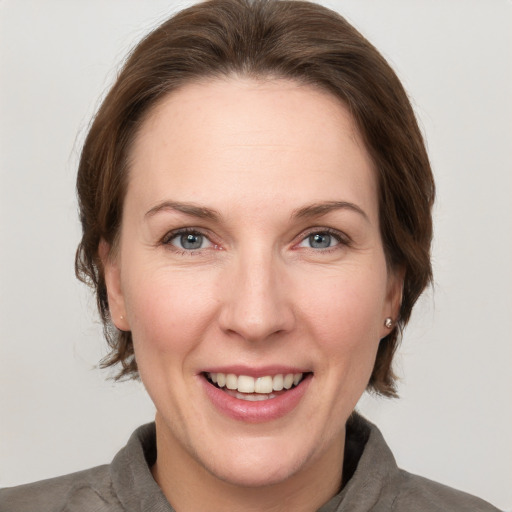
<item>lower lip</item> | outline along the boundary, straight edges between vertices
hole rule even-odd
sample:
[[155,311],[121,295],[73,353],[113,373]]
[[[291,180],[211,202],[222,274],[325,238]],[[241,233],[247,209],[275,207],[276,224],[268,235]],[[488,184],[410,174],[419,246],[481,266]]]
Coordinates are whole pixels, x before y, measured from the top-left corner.
[[252,402],[233,397],[210,383],[203,375],[199,376],[201,378],[206,394],[214,406],[223,414],[236,420],[251,423],[262,423],[278,419],[286,415],[295,409],[304,395],[308,387],[311,380],[311,374],[309,374],[295,387],[273,398],[261,401]]

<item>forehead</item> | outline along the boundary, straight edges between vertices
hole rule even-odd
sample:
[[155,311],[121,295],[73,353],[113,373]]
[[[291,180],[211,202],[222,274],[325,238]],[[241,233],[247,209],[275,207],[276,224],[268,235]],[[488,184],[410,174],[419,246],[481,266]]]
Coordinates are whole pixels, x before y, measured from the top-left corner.
[[246,195],[248,199],[281,199],[283,191],[298,201],[355,200],[374,203],[376,196],[373,166],[353,119],[344,104],[333,95],[313,87],[286,80],[262,80],[232,78],[190,84],[170,94],[157,105],[143,123],[132,148],[128,193],[135,188],[149,201],[166,200],[166,195],[179,195],[179,199],[206,201],[230,201],[235,196]]

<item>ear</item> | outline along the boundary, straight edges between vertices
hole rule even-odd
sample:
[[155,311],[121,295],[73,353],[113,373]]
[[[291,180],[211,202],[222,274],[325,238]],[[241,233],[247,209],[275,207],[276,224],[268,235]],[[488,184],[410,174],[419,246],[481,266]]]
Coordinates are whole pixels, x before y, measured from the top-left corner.
[[113,254],[112,247],[102,238],[98,248],[98,252],[102,263],[107,291],[109,309],[111,320],[118,329],[124,331],[130,331],[130,327],[127,319],[124,296],[122,292],[120,270],[120,261],[118,255]]
[[[385,304],[383,309],[383,313],[381,334],[381,338],[387,336],[396,325],[399,316],[403,293],[403,288],[405,276],[405,270],[402,266],[397,268],[391,269],[388,274],[387,291]],[[385,320],[390,317],[393,323],[391,329],[385,326]]]

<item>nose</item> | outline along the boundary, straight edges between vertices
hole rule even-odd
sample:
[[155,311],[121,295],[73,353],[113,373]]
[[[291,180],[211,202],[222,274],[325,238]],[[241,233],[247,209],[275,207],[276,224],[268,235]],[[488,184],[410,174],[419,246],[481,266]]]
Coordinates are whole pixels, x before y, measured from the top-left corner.
[[290,332],[295,324],[295,317],[291,297],[291,289],[287,284],[285,264],[279,260],[278,256],[262,250],[251,250],[237,256],[227,270],[222,285],[221,299],[222,303],[219,319],[220,326],[223,331],[230,334],[236,334],[245,340],[253,342],[267,339],[275,335]]

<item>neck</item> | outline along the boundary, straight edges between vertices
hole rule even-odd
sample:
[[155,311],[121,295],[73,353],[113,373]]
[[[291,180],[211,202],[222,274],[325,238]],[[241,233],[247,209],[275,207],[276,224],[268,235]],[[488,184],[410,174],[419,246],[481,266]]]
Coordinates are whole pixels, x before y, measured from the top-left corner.
[[306,465],[288,478],[282,481],[268,485],[251,487],[238,485],[222,480],[210,472],[186,451],[184,447],[174,438],[164,433],[166,429],[161,425],[157,415],[157,459],[152,469],[153,476],[169,502],[177,512],[190,512],[200,510],[207,510],[211,512],[223,512],[233,510],[244,510],[248,512],[276,512],[293,510],[297,512],[312,512],[317,510],[338,492],[341,486],[345,432],[336,440],[336,446],[330,445],[320,457]]

